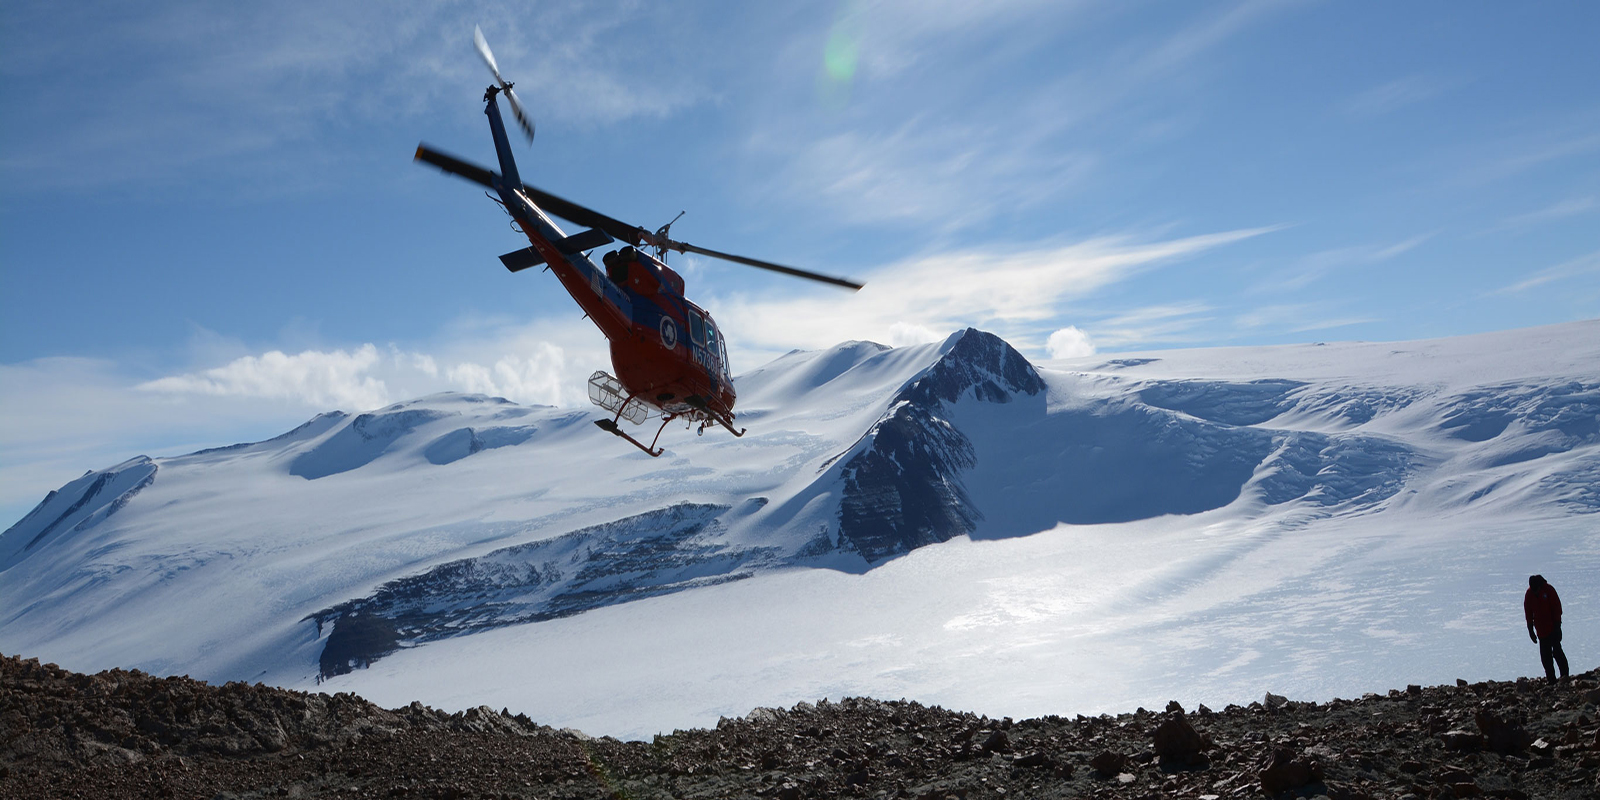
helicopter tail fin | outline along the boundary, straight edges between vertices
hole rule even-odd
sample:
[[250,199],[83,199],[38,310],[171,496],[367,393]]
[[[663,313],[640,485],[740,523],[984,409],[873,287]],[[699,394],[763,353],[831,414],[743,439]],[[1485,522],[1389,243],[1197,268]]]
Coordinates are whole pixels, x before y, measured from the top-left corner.
[[[615,241],[612,237],[603,231],[596,229],[590,229],[552,242],[561,253],[569,255],[601,247]],[[510,272],[515,272],[545,263],[545,259],[532,246],[499,256],[502,262]]]

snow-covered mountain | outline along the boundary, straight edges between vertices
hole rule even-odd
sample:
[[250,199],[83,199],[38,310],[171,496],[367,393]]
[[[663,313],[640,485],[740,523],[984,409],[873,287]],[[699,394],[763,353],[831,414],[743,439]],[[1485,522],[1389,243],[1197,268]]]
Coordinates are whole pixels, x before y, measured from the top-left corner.
[[1431,678],[1484,677],[1537,665],[1520,645],[1520,589],[1528,571],[1542,572],[1564,593],[1570,655],[1599,631],[1600,523],[1600,321],[1443,340],[1178,351],[1031,364],[997,336],[969,329],[936,344],[894,349],[862,341],[787,355],[737,379],[744,439],[668,428],[665,457],[653,460],[595,429],[590,411],[516,405],[497,398],[440,394],[353,416],[332,411],[274,439],[169,458],[136,458],[69,482],[0,536],[0,650],[44,657],[80,671],[120,666],[206,678],[353,689],[381,702],[514,706],[545,722],[639,736],[761,706],[837,694],[901,695],[1000,714],[1077,713],[1181,696],[1216,703],[1283,689],[1315,694]]

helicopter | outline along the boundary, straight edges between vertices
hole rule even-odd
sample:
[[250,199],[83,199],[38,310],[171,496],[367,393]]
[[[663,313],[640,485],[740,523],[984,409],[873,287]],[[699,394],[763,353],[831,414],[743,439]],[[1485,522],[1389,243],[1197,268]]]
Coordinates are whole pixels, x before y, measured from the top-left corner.
[[[682,419],[701,433],[713,423],[742,438],[746,429],[735,427],[735,399],[725,339],[710,315],[686,297],[684,279],[666,264],[667,252],[692,253],[851,289],[863,288],[858,282],[704,248],[669,238],[670,228],[683,214],[654,231],[621,221],[521,182],[498,101],[503,97],[531,145],[535,126],[509,81],[505,81],[480,29],[474,28],[474,46],[494,78],[482,97],[500,168],[499,173],[420,143],[413,159],[484,186],[512,219],[513,228],[526,235],[531,246],[499,256],[502,263],[512,274],[541,264],[552,273],[608,340],[614,376],[602,370],[592,374],[588,382],[589,400],[612,415],[595,421],[599,428],[624,439],[654,458],[663,453],[659,440],[668,423]],[[618,424],[641,425],[654,416],[662,420],[648,446]],[[551,214],[587,228],[569,235],[558,226]],[[598,266],[589,255],[620,240],[624,246],[604,253]]]

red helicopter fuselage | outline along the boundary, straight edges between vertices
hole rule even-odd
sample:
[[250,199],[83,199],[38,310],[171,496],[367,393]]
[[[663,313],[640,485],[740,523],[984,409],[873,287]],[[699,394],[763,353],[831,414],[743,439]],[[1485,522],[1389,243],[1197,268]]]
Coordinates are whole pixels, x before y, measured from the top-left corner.
[[[623,419],[637,424],[650,414],[659,414],[665,423],[675,419],[718,424],[738,436],[744,432],[733,427],[735,398],[724,341],[712,317],[685,297],[683,278],[657,258],[635,246],[653,241],[648,230],[618,228],[622,224],[521,183],[497,103],[498,87],[492,87],[485,93],[485,106],[501,169],[498,174],[420,145],[416,158],[491,188],[532,246],[500,257],[511,272],[544,264],[608,340],[615,378],[598,372],[590,380],[590,399],[616,414],[613,418],[595,423],[655,456],[662,452],[638,441],[616,426]],[[598,227],[568,236],[545,211],[582,220],[585,214],[603,219],[607,227],[633,240],[626,247],[606,254],[602,267],[585,254],[616,240]]]

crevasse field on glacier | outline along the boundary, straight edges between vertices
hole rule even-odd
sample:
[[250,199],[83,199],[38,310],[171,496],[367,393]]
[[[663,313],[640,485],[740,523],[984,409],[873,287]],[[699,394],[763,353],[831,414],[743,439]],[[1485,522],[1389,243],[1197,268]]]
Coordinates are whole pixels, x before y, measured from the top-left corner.
[[1015,717],[1248,701],[1269,690],[1305,700],[1349,696],[1409,683],[1535,675],[1538,655],[1523,630],[1520,601],[1528,573],[1541,572],[1563,593],[1567,650],[1575,671],[1594,665],[1600,623],[1600,321],[1439,340],[1151,352],[1029,364],[997,338],[969,329],[937,344],[891,349],[864,342],[787,355],[737,379],[745,438],[669,430],[666,456],[651,460],[596,430],[589,411],[519,406],[484,396],[439,395],[354,416],[327,413],[276,439],[171,458],[135,459],[70,482],[0,537],[0,637],[4,649],[88,671],[115,666],[358,694],[384,705],[505,706],[547,724],[628,738],[706,724],[760,707],[851,695],[897,698]]

